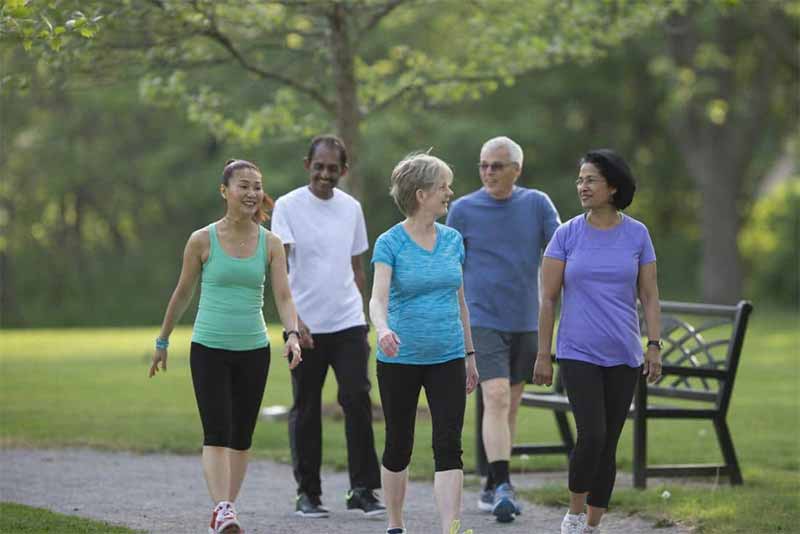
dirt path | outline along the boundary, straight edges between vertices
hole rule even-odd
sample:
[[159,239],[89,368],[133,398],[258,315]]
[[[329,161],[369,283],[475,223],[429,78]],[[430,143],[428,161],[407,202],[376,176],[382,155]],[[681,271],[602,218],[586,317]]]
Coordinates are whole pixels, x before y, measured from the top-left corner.
[[[157,454],[149,455],[103,452],[85,449],[52,450],[0,449],[0,499],[49,509],[57,512],[98,519],[153,533],[184,534],[205,533],[211,509],[198,457]],[[292,514],[295,489],[290,466],[260,460],[252,462],[237,505],[248,534],[340,534],[380,534],[385,532],[384,518],[368,519],[355,512],[346,512],[343,496],[348,488],[347,474],[327,472],[323,477],[323,501],[332,513],[328,519],[303,519]],[[476,511],[477,489],[468,487],[464,496],[464,527],[473,529],[475,534],[529,534],[558,532],[563,510],[524,503],[524,514],[511,524],[503,525],[496,523],[491,516]],[[410,534],[437,534],[438,530],[432,484],[414,482],[409,488],[406,505],[406,526]],[[610,513],[604,520],[604,532],[619,534],[687,534],[690,530],[680,527],[653,529],[652,521]],[[518,480],[519,485],[530,485],[532,481]]]

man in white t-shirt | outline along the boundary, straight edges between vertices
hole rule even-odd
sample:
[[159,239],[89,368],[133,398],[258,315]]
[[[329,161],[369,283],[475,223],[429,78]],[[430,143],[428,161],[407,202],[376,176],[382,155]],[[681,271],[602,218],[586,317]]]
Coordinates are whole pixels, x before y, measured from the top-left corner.
[[298,314],[303,362],[292,371],[293,403],[289,418],[289,434],[295,480],[298,484],[296,514],[305,517],[328,517],[328,511],[322,506],[320,472],[322,452],[321,394],[328,368],[332,367],[338,383],[338,401],[344,412],[351,489],[347,495],[347,508],[361,510],[367,515],[383,514],[385,510],[373,491],[380,486],[380,472],[374,445],[368,366],[369,349],[363,303],[365,280],[362,255],[368,250],[367,232],[360,202],[335,186],[348,169],[346,148],[338,137],[326,135],[312,140],[304,165],[309,177],[309,183],[277,199],[272,217],[272,231],[282,239],[289,264],[289,282]]

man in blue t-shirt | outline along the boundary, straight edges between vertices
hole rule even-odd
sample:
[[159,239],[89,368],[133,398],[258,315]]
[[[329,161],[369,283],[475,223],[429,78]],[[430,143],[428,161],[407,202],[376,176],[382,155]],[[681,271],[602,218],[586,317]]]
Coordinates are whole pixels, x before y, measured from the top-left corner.
[[541,191],[515,186],[522,169],[523,153],[519,145],[507,137],[496,137],[486,142],[481,149],[479,168],[483,188],[457,200],[450,209],[446,223],[462,234],[466,251],[464,267],[464,285],[470,316],[484,406],[482,435],[489,466],[489,477],[477,503],[481,510],[493,512],[499,521],[512,521],[515,515],[506,513],[510,508],[519,511],[509,477],[509,462],[515,427],[515,420],[525,382],[531,380],[536,355],[539,305],[538,276],[541,254],[560,222],[558,213],[549,197]]

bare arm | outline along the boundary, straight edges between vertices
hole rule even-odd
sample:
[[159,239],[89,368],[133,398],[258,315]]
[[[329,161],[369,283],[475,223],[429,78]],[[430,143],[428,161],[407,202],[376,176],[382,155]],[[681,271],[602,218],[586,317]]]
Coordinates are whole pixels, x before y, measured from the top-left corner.
[[356,284],[363,303],[367,304],[367,310],[368,308],[368,302],[366,299],[366,274],[363,266],[365,253],[351,257],[351,262],[354,278]]
[[552,385],[552,363],[551,359],[552,345],[555,317],[555,309],[559,299],[563,282],[565,262],[549,257],[544,257],[542,262],[541,275],[541,302],[539,316],[538,349],[534,372],[534,384]]
[[[286,332],[298,332],[298,320],[296,311],[289,286],[286,256],[280,239],[274,234],[270,232],[267,238],[269,242],[269,252],[270,278],[274,300],[282,324]],[[286,341],[284,355],[288,356],[291,351],[292,357],[290,365],[291,370],[302,361],[298,335],[294,334],[289,335]]]
[[366,295],[366,276],[363,264],[364,253],[359,255],[352,256],[351,261],[355,282],[359,291],[362,296]]
[[389,291],[392,274],[392,269],[389,265],[376,261],[371,298],[369,304],[370,318],[376,330],[379,345],[384,354],[391,357],[396,355],[400,344],[400,340],[392,330],[388,327],[388,309]]
[[[655,340],[660,338],[661,326],[661,320],[659,296],[657,281],[657,269],[655,261],[639,267],[638,291],[644,314],[648,339]],[[646,352],[643,373],[648,376],[648,381],[653,382],[661,376],[661,365],[660,348],[648,345]]]
[[[300,334],[300,346],[303,348],[313,348],[314,344],[310,331],[306,324],[301,319],[298,313],[297,318],[297,329]],[[288,279],[289,264],[288,259],[290,253],[291,245],[289,244],[284,244],[283,246],[285,263],[285,267],[287,274],[287,281]]]
[[[164,340],[168,340],[176,324],[185,312],[192,298],[202,270],[202,258],[209,246],[207,230],[198,230],[193,233],[188,240],[184,250],[182,267],[178,282],[171,296],[163,319],[159,337]],[[148,377],[154,376],[158,371],[160,366],[161,370],[166,371],[167,367],[167,349],[156,349],[149,371]]]
[[471,332],[469,310],[465,300],[463,282],[459,289],[458,295],[460,310],[460,318],[464,333],[465,350],[468,353],[465,358],[466,370],[466,389],[468,395],[477,387],[479,376],[475,360],[474,347]]

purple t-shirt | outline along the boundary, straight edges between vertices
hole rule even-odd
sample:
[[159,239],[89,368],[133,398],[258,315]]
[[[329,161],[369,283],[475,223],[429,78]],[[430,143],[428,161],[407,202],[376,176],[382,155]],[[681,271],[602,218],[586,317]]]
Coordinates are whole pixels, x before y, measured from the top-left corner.
[[571,219],[558,228],[543,255],[565,262],[563,285],[563,297],[556,349],[557,358],[578,360],[606,367],[620,365],[639,367],[644,362],[637,308],[639,266],[656,261],[655,251],[646,225],[624,214],[620,223],[611,229],[601,230],[590,225],[583,214]]

